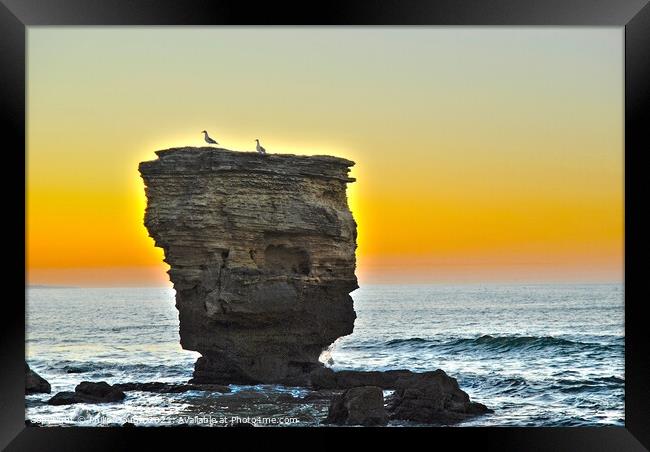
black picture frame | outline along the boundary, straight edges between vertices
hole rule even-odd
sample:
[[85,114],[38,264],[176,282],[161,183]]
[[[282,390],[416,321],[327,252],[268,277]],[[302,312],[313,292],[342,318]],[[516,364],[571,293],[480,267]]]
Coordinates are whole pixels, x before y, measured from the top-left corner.
[[425,444],[453,444],[457,447],[472,446],[486,450],[541,450],[599,451],[646,450],[650,445],[650,401],[649,330],[644,312],[643,267],[638,265],[644,249],[639,241],[648,229],[643,217],[641,179],[643,153],[650,153],[650,7],[647,0],[424,0],[383,0],[308,2],[260,2],[225,0],[120,0],[0,0],[0,92],[3,159],[3,202],[10,202],[3,224],[13,256],[6,259],[15,274],[5,275],[3,292],[17,294],[3,297],[0,360],[0,447],[10,450],[119,450],[133,447],[136,441],[144,441],[150,449],[182,443],[187,448],[186,439],[209,441],[218,446],[224,437],[261,447],[258,437],[281,439],[285,444],[291,435],[307,433],[316,440],[331,441],[332,429],[247,429],[244,435],[241,429],[135,428],[41,428],[25,426],[24,374],[25,318],[24,304],[25,258],[25,198],[15,194],[25,187],[25,123],[26,27],[40,25],[425,25],[620,26],[625,30],[625,238],[632,246],[625,246],[625,427],[520,428],[336,429],[338,433],[355,436],[369,432],[382,441],[389,436],[403,443],[406,435],[416,433]]

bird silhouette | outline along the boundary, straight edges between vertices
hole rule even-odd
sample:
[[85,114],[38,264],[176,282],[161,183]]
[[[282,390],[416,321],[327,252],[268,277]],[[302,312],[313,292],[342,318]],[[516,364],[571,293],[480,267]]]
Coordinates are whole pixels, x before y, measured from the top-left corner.
[[203,132],[205,141],[209,144],[218,144],[218,142],[214,140],[208,135],[207,131],[204,130],[201,132],[202,134]]
[[259,140],[260,139],[256,139],[256,149],[259,154],[265,155],[266,153],[266,152],[265,148],[260,145]]

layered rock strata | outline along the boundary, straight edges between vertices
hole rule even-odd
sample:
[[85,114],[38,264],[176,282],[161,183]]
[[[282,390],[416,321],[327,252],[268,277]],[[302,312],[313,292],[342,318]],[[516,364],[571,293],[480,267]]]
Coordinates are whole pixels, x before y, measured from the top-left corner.
[[356,224],[347,205],[346,186],[355,180],[347,176],[352,161],[329,156],[267,155],[214,148],[188,148],[157,151],[158,159],[140,163],[139,170],[144,181],[147,200],[145,224],[156,245],[164,250],[169,275],[176,291],[176,306],[179,311],[181,344],[183,348],[200,352],[202,357],[196,362],[193,383],[268,383],[307,384],[309,373],[322,366],[318,360],[322,350],[339,337],[350,334],[356,317],[349,293],[358,287],[355,273]]

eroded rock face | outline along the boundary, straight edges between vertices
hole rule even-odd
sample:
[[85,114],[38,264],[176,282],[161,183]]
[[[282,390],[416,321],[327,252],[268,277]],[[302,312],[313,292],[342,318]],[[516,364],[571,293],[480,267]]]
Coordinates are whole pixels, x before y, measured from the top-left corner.
[[195,366],[193,383],[275,383],[304,384],[308,373],[319,367],[318,358],[323,349],[339,337],[350,334],[356,317],[349,293],[358,287],[355,273],[356,224],[347,205],[346,185],[354,180],[347,176],[353,161],[328,156],[262,155],[211,148],[175,148],[156,152],[158,159],[141,163],[139,169],[146,186],[147,204],[145,224],[156,245],[164,250],[166,263],[170,265],[169,275],[176,291],[176,305],[179,311],[181,346],[202,353]]

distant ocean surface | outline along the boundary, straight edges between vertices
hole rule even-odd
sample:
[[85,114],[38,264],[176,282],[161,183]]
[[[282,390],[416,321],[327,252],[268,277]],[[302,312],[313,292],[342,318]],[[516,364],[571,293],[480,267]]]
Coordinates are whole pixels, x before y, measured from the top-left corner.
[[[624,425],[624,294],[622,284],[539,285],[366,285],[352,293],[357,317],[353,334],[340,339],[320,358],[334,369],[376,370],[403,369],[426,371],[440,368],[455,378],[472,399],[485,404],[496,412],[459,424],[465,426],[571,426]],[[326,413],[326,406],[285,407],[274,400],[305,395],[306,389],[275,386],[231,386],[233,393],[224,395],[192,391],[179,394],[129,393],[122,404],[50,406],[45,403],[56,391],[71,391],[82,380],[113,383],[158,381],[183,383],[190,379],[198,353],[180,349],[173,288],[28,288],[26,358],[31,367],[52,384],[52,394],[27,395],[27,419],[50,425],[119,425],[134,418],[147,425],[173,424],[177,416],[226,415],[289,415],[298,419],[297,425],[316,425]],[[228,402],[237,394],[251,398],[252,404]]]

